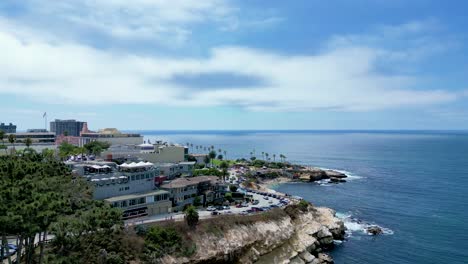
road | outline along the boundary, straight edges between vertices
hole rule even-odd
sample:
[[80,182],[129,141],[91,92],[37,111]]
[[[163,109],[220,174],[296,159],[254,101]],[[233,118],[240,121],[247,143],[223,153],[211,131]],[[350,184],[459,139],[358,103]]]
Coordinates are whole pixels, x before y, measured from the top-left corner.
[[[221,214],[239,214],[255,207],[268,207],[272,205],[276,205],[281,206],[280,199],[270,197],[266,200],[264,195],[252,193],[247,193],[252,195],[254,200],[258,200],[260,204],[254,205],[249,203],[247,207],[236,208],[235,206],[231,206],[229,210],[223,210],[217,211]],[[183,213],[167,213],[169,214],[157,215],[141,218],[126,220],[125,223],[126,226],[130,226],[146,224],[157,222],[170,221],[172,220],[177,221],[181,221],[185,218]],[[200,219],[205,219],[215,217],[211,211],[207,211],[206,208],[198,210]]]

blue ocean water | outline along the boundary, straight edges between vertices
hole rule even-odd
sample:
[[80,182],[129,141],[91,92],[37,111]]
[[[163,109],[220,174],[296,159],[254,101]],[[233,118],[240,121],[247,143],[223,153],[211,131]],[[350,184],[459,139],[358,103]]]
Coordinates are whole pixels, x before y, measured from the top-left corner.
[[332,253],[336,263],[468,263],[468,132],[433,131],[237,131],[143,131],[144,136],[152,140],[161,139],[171,142],[208,146],[214,145],[216,149],[220,148],[227,151],[227,158],[249,157],[251,152],[255,152],[258,158],[263,151],[271,154],[284,154],[289,161],[314,166],[344,170],[354,176],[346,183],[335,185],[303,184],[295,183],[282,185],[277,188],[281,191],[301,196],[317,205],[334,208],[340,215],[357,219],[386,228],[389,234],[375,237],[369,236],[362,232],[362,226],[352,221],[346,223],[352,230],[346,242],[338,246]]

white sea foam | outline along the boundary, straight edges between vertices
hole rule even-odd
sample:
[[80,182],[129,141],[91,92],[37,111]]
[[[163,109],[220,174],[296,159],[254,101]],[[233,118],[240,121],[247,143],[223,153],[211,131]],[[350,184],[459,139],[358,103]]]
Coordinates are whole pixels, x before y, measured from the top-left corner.
[[393,235],[394,233],[391,229],[377,225],[377,224],[366,222],[362,220],[353,217],[351,213],[336,213],[336,216],[342,220],[344,224],[347,229],[346,232],[346,236],[349,237],[356,233],[360,234],[373,235],[368,232],[368,228],[372,226],[375,226],[380,227],[384,235]]
[[332,170],[338,172],[343,173],[348,176],[345,178],[347,181],[351,180],[355,180],[365,178],[365,177],[357,175],[349,171],[345,170],[331,169],[332,168],[319,167],[319,169],[326,170]]

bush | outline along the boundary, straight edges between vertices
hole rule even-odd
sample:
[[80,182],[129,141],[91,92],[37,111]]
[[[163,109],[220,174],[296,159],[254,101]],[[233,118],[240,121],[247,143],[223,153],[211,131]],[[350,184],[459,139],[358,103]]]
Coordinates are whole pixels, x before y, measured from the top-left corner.
[[152,226],[149,230],[145,240],[145,244],[146,248],[152,256],[161,257],[166,254],[171,254],[180,250],[182,243],[182,239],[181,235],[177,232],[175,228],[171,227]]
[[230,191],[232,192],[236,192],[238,188],[238,187],[234,185],[230,185],[229,188]]
[[227,192],[226,194],[225,192],[225,197],[224,198],[230,202],[234,201],[233,200],[232,193],[231,192]]
[[305,200],[301,200],[298,204],[299,209],[304,212],[307,211],[310,203]]
[[198,212],[197,212],[195,207],[191,205],[185,210],[185,217],[187,225],[192,228],[195,228],[198,222],[199,218]]

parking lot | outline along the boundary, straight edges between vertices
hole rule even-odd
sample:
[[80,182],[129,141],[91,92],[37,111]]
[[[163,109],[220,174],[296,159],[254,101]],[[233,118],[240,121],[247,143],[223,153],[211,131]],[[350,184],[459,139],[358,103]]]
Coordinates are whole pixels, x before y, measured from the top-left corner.
[[258,201],[258,204],[251,203],[247,203],[246,206],[241,207],[231,206],[227,209],[217,210],[210,210],[207,208],[202,209],[204,210],[199,210],[199,217],[205,217],[210,216],[216,214],[248,214],[257,212],[266,211],[270,210],[276,207],[280,207],[284,206],[289,203],[289,199],[287,199],[277,195],[269,193],[263,193],[255,191],[256,193],[245,189],[241,189],[244,193],[251,195],[254,201]]

